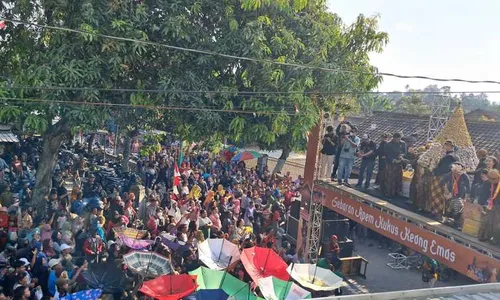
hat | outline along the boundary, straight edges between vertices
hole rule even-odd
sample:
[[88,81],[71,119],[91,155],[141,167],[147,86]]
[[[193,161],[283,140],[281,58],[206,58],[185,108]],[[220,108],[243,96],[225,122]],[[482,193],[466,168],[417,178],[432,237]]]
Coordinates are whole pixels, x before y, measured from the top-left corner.
[[30,263],[27,258],[22,258],[18,260],[23,263],[25,264],[22,266],[26,266],[30,265]]
[[95,175],[94,174],[90,174],[89,178],[95,178]]
[[369,137],[369,135],[367,134],[363,134],[362,137],[362,139],[368,139]]
[[51,268],[52,268],[59,264],[60,264],[61,260],[62,259],[50,259],[48,264],[50,269]]
[[62,244],[60,247],[60,252],[61,252],[68,249],[72,249],[72,247],[67,244]]
[[114,244],[116,244],[116,242],[112,240],[109,240],[107,244],[108,249],[109,248]]

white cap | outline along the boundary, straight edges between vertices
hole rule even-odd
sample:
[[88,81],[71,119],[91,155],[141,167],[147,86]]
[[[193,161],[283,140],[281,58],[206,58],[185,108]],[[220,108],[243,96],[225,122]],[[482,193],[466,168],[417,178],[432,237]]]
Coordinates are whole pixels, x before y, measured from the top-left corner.
[[27,258],[22,258],[18,260],[24,263],[24,267],[25,266],[31,265],[30,264]]
[[57,265],[61,262],[61,259],[50,259],[48,263],[50,269],[51,268],[52,268]]
[[72,247],[67,244],[62,244],[60,247],[60,252],[61,252],[68,249],[72,249]]

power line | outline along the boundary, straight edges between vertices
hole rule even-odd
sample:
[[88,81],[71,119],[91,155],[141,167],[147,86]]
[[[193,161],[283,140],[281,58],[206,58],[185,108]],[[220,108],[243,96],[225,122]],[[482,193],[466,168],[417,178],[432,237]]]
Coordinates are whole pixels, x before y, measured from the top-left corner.
[[285,114],[291,116],[295,116],[301,112],[293,113],[285,110],[279,111],[268,111],[246,110],[226,109],[206,107],[192,107],[170,106],[143,105],[133,104],[108,103],[104,102],[71,101],[32,98],[0,97],[0,100],[7,100],[17,102],[22,102],[45,103],[51,104],[56,103],[66,105],[74,105],[106,107],[133,108],[154,109],[158,110],[179,111],[206,111],[230,113],[234,113],[258,115],[278,115]]
[[226,58],[263,63],[267,63],[284,66],[309,69],[332,72],[339,72],[361,74],[375,76],[385,76],[406,79],[419,79],[443,82],[483,83],[486,84],[500,84],[500,81],[484,80],[471,80],[455,78],[440,78],[417,75],[405,75],[383,72],[375,72],[377,73],[350,70],[339,68],[330,68],[294,63],[280,62],[267,59],[262,59],[247,57],[232,55],[206,50],[193,49],[154,42],[114,36],[91,32],[87,32],[82,30],[56,26],[44,25],[18,20],[11,19],[3,19],[3,20],[14,24],[16,23],[41,28],[65,31],[70,32],[95,36],[103,38],[143,44],[162,47],[175,50],[195,53],[214,56],[218,56]]
[[[232,94],[242,96],[277,95],[375,95],[398,94],[412,94],[435,95],[442,95],[441,91],[347,91],[343,92],[317,91],[307,91],[303,92],[293,91],[242,91],[220,90],[188,90],[166,89],[141,89],[119,88],[80,87],[50,86],[34,86],[8,85],[4,88],[10,89],[49,90],[72,91],[92,91],[115,92],[127,92],[131,93],[135,92],[139,93],[178,94]],[[449,94],[478,94],[482,93],[487,94],[500,94],[500,90],[493,90],[489,91],[458,91],[454,92],[450,91]]]

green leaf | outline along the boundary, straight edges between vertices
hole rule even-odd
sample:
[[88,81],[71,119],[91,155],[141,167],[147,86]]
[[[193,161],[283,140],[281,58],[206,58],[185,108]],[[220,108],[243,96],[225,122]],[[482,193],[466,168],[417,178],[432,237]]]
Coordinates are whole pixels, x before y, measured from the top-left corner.
[[237,21],[235,19],[231,19],[229,23],[229,26],[231,31],[235,31],[238,30],[239,26]]

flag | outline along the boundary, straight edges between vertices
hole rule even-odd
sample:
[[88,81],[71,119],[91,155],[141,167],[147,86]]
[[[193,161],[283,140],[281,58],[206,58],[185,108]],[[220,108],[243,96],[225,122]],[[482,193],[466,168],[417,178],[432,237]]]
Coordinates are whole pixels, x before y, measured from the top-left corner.
[[0,21],[0,29],[5,29],[6,25],[6,24],[5,20],[1,20],[3,21]]
[[178,161],[178,165],[181,165],[184,159],[184,152],[183,154],[184,143],[182,140],[179,147],[179,154]]
[[175,188],[176,187],[180,185],[180,181],[181,177],[179,169],[177,163],[175,163],[174,166],[174,180],[173,184]]

